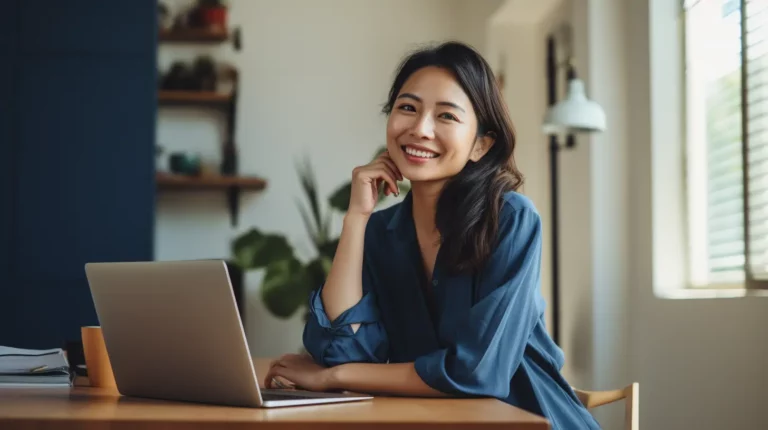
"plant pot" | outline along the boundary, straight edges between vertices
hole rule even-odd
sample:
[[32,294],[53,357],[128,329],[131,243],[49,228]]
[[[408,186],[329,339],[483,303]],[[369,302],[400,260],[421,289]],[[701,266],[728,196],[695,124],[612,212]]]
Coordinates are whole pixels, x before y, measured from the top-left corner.
[[170,171],[175,174],[194,176],[199,175],[201,171],[201,163],[199,155],[180,152],[170,154],[169,159]]
[[227,8],[223,7],[205,7],[201,9],[201,16],[204,26],[210,30],[218,32],[226,32],[227,26]]

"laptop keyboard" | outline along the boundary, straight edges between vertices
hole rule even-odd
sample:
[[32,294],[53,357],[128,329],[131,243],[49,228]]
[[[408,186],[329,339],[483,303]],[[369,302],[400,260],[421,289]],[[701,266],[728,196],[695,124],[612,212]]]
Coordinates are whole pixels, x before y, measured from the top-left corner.
[[305,399],[312,398],[316,398],[311,396],[295,395],[288,395],[269,393],[263,393],[261,398],[265,401],[291,400]]
[[264,401],[275,400],[291,400],[314,399],[320,399],[328,397],[344,397],[340,394],[337,396],[326,393],[306,392],[289,390],[290,394],[284,394],[274,390],[262,390],[262,397]]

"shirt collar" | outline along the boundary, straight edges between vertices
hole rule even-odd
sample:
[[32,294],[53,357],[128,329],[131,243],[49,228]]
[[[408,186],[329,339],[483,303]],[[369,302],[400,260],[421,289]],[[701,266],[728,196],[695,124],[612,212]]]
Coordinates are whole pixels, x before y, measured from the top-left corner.
[[388,231],[402,231],[410,226],[413,227],[412,212],[412,199],[413,199],[411,191],[408,191],[406,196],[396,209],[387,226]]

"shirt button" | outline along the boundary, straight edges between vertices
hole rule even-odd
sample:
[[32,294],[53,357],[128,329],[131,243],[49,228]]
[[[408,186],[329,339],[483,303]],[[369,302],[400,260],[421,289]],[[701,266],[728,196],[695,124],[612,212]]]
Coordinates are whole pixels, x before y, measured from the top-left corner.
[[436,279],[435,279],[432,281],[432,285],[435,286],[439,285],[438,284],[438,280]]

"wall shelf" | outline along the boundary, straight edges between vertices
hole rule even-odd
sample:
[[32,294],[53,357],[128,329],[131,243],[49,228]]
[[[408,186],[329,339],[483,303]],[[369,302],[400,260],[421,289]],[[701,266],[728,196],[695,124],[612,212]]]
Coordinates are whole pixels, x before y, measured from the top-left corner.
[[244,190],[257,191],[265,189],[267,184],[267,180],[257,177],[233,176],[213,175],[189,176],[158,172],[156,175],[156,182],[159,189],[164,190],[190,191],[213,190],[224,190],[234,186]]
[[[238,171],[237,148],[235,140],[235,128],[237,108],[239,76],[237,69],[231,68],[223,74],[232,82],[232,90],[227,92],[184,90],[167,90],[159,89],[157,95],[159,106],[184,106],[220,109],[225,112],[226,122],[226,136],[222,145],[222,161],[219,169],[220,173],[209,173],[194,177],[161,172],[156,172],[156,188],[158,192],[185,192],[218,191],[226,192],[232,226],[237,226],[239,213],[240,195],[243,191],[256,192],[266,189],[267,181],[260,177],[239,176]],[[231,32],[227,29],[184,28],[167,30],[159,29],[157,34],[160,43],[220,43],[231,40],[235,51],[241,51],[241,30],[236,27]]]
[[202,28],[188,28],[184,29],[159,30],[158,37],[160,42],[179,43],[220,43],[228,40],[229,36],[225,30],[214,30]]
[[245,176],[229,176],[214,174],[209,174],[197,176],[189,176],[158,172],[156,174],[156,183],[158,190],[170,192],[184,191],[188,192],[211,191],[216,191],[218,190],[227,192],[228,204],[232,225],[236,227],[238,220],[240,196],[241,192],[246,191],[260,191],[265,189],[268,183],[264,178]]
[[198,104],[221,105],[228,105],[232,100],[232,95],[228,93],[224,93],[209,91],[193,91],[171,90],[158,90],[158,101],[162,104]]

